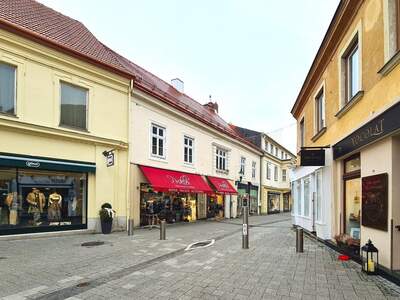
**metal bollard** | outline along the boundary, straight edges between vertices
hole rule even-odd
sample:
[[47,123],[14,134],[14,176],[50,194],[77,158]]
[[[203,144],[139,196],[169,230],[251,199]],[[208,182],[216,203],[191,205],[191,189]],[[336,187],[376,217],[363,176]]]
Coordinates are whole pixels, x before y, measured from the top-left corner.
[[249,249],[249,235],[248,216],[248,206],[244,206],[243,209],[243,221],[242,240],[242,248],[245,249]]
[[296,252],[299,253],[303,253],[303,229],[299,227],[297,227],[296,232]]
[[133,235],[134,221],[133,219],[129,219],[128,222],[128,236],[132,236]]
[[160,223],[160,240],[165,240],[166,238],[166,222],[165,220],[161,220]]

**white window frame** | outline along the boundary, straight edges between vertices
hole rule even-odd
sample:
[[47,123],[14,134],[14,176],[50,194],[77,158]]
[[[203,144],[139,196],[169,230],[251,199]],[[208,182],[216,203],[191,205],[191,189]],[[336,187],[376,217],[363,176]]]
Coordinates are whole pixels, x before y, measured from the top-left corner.
[[278,181],[279,179],[279,175],[278,166],[276,165],[274,165],[274,181]]
[[[322,208],[323,203],[322,198],[323,200],[323,175],[322,170],[317,170],[315,173],[315,197],[316,221],[320,223],[323,219],[323,214],[322,216],[323,210],[323,206]],[[318,176],[320,176],[320,181],[321,186],[319,188],[320,194],[318,194]]]
[[302,181],[303,180],[299,179],[295,181],[295,185],[296,191],[295,190],[297,201],[295,202],[297,206],[296,208],[295,215],[300,216],[304,215],[303,214],[303,207],[302,203],[303,203],[302,191],[303,191],[302,185]]
[[[167,139],[166,135],[167,133],[167,127],[155,122],[151,122],[150,129],[150,156],[154,158],[165,160],[167,156],[167,144],[166,146]],[[159,141],[163,139],[163,155],[159,155]],[[157,141],[156,144],[157,154],[154,154],[152,150],[153,150],[153,137],[156,137]],[[164,132],[163,137],[159,136],[159,129],[162,129]],[[157,127],[157,134],[153,134],[153,127]]]
[[[184,164],[189,165],[194,165],[194,161],[195,143],[195,138],[191,136],[185,134],[183,137],[183,158]],[[187,155],[189,159],[189,150],[193,151],[192,152],[192,161],[186,161],[185,158],[185,149],[187,149]],[[186,140],[191,141],[192,143],[191,147],[188,142],[188,144],[185,144]]]
[[[397,0],[383,0],[383,9],[384,31],[384,62],[386,63],[390,61],[395,54],[400,50],[400,45],[397,45],[398,41],[398,36],[400,33],[396,32],[399,28],[397,22],[398,22],[397,10],[396,4]],[[400,62],[400,59],[396,59],[396,61],[394,65],[391,69]]]
[[287,170],[286,169],[282,169],[282,173],[281,171],[282,175],[282,182],[286,182],[287,180]]
[[257,165],[256,161],[252,161],[252,178],[255,179],[256,177],[256,165]]
[[[340,53],[338,57],[339,75],[339,113],[343,107],[344,107],[350,103],[354,104],[361,98],[352,96],[352,98],[346,99],[347,92],[346,91],[346,68],[347,66],[346,61],[346,57],[348,57],[349,50],[353,47],[355,38],[357,39],[359,60],[358,63],[358,75],[359,73],[358,82],[358,90],[360,93],[363,89],[362,80],[362,64],[363,60],[362,47],[363,43],[362,34],[362,24],[361,19],[355,29],[349,36]],[[337,117],[341,117],[343,114],[337,114]]]
[[269,162],[267,162],[266,167],[266,178],[267,180],[271,180],[272,171],[271,166],[272,164]]
[[[216,150],[214,160],[215,158],[216,164],[216,170],[219,171],[227,172],[228,170],[227,166],[228,160],[228,150],[225,149],[220,147],[216,146]],[[225,165],[224,166],[224,168],[221,168],[221,164]]]
[[[314,95],[314,133],[317,134],[326,127],[325,109],[326,105],[326,100],[325,95],[326,97],[325,88],[325,82],[323,82],[317,90],[317,91]],[[319,113],[318,101],[320,98],[318,97],[321,97],[322,104],[321,105],[321,112]],[[321,117],[321,120],[318,119]]]
[[244,176],[245,174],[246,158],[242,156],[241,155],[240,161],[240,165],[239,174]]
[[0,115],[9,116],[17,116],[17,81],[18,75],[17,77],[18,70],[18,66],[14,64],[9,63],[5,61],[0,61],[0,64],[2,64],[10,66],[14,68],[15,69],[14,76],[14,109],[13,113],[1,112],[0,110]]
[[[307,176],[303,178],[302,179],[302,201],[303,207],[302,211],[303,213],[303,217],[308,218],[310,218],[311,209],[312,191],[312,180],[311,176]],[[306,198],[305,187],[305,181],[308,180],[309,184],[308,203],[308,213],[306,216],[305,211]]]

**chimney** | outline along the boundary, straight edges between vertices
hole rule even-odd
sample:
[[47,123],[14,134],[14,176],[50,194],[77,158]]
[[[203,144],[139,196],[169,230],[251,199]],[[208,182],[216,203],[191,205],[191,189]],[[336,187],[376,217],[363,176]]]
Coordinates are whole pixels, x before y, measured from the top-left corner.
[[171,84],[175,89],[181,93],[185,92],[184,91],[184,83],[181,79],[177,78],[175,78],[171,80]]
[[209,110],[214,113],[218,113],[218,106],[217,102],[212,102],[211,95],[209,97],[209,102],[203,105],[204,106]]

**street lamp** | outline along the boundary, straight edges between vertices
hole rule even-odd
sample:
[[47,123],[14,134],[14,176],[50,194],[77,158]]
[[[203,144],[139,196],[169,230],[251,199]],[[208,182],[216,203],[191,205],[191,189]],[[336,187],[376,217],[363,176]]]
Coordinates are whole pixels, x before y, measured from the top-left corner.
[[378,257],[378,250],[373,244],[370,239],[369,239],[367,243],[361,248],[362,254],[361,252],[362,266],[362,271],[369,275],[373,275],[378,273],[379,258]]

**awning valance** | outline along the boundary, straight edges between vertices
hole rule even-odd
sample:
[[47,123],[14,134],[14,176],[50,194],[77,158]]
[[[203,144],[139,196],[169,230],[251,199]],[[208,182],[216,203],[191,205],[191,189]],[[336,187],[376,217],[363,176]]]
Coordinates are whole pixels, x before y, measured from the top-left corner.
[[14,155],[10,154],[0,153],[0,166],[4,166],[11,167],[33,169],[52,170],[61,171],[84,172],[96,172],[96,166],[94,163],[75,161],[63,160],[59,160],[47,158],[27,156]]
[[163,169],[139,165],[140,168],[146,178],[152,186],[154,191],[163,192],[178,192],[201,193],[205,193],[209,194],[213,193],[213,191],[201,175]]
[[208,179],[214,187],[216,192],[222,194],[237,194],[237,191],[227,179],[217,177],[207,176]]

